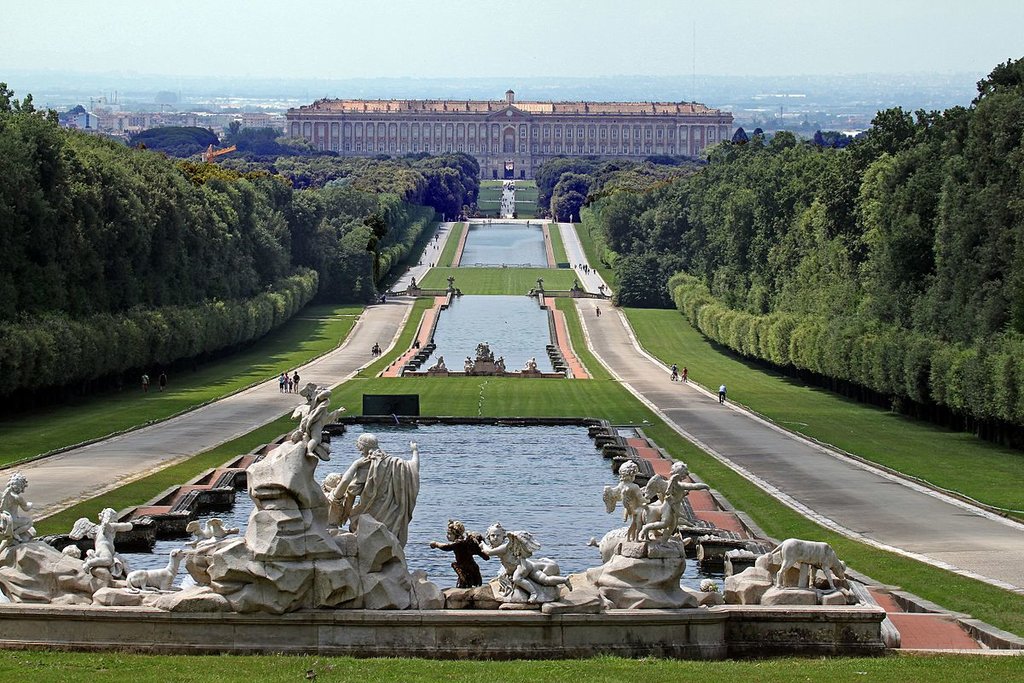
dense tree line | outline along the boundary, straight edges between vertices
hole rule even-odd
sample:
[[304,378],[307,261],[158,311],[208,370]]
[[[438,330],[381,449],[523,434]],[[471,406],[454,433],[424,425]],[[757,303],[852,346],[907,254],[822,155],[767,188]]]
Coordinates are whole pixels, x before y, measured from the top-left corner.
[[[0,396],[24,388],[39,390],[54,384],[78,384],[152,363],[162,364],[254,340],[314,298],[327,302],[365,302],[377,297],[377,288],[411,252],[438,211],[453,213],[476,200],[478,166],[465,155],[397,161],[322,159],[318,157],[280,157],[273,163],[243,161],[235,167],[169,158],[165,154],[58,127],[55,113],[35,111],[30,95],[21,100],[0,83],[0,246],[6,263],[0,274]],[[305,175],[318,179],[296,189],[291,179]]]
[[174,157],[188,157],[204,151],[211,145],[218,146],[220,142],[216,134],[210,129],[198,127],[168,126],[141,131],[130,136],[129,145],[162,152]]
[[[1008,441],[1020,440],[1024,423],[1024,185],[1024,60],[1002,64],[979,84],[979,94],[970,107],[912,114],[898,109],[879,112],[867,134],[851,141],[823,135],[821,141],[800,142],[788,132],[715,147],[701,172],[661,186],[653,183],[641,191],[615,191],[596,201],[585,215],[614,254],[621,304],[678,306],[705,335],[745,355],[818,376],[825,381]],[[683,273],[668,284],[665,273],[671,269]]]

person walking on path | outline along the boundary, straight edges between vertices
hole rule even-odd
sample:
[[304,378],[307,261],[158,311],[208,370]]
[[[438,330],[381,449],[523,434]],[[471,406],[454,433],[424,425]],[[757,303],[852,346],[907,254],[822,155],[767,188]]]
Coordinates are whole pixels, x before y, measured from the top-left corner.
[[686,383],[688,380],[688,368],[684,366],[682,370],[681,379],[682,382]]
[[292,378],[293,392],[298,394],[299,390],[300,376],[296,369]]
[[726,385],[722,384],[719,388],[718,394],[719,398],[719,403],[724,404],[727,392]]
[[148,374],[143,374],[141,378],[141,382],[144,393],[148,393],[150,383],[150,379]]
[[159,391],[163,392],[167,385],[167,377],[166,372],[161,372],[158,378]]
[[279,392],[284,394],[285,388],[285,374],[283,371],[279,376]]
[[601,310],[599,307],[596,307],[596,316],[599,317],[602,315]]
[[674,382],[678,380],[678,367],[675,363],[671,367],[671,374],[670,381]]

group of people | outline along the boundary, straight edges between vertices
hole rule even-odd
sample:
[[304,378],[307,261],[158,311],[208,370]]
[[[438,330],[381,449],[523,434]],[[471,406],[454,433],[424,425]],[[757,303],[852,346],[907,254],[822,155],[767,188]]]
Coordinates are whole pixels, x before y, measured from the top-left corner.
[[[165,372],[161,372],[158,378],[158,383],[159,391],[163,392],[167,385],[168,381],[167,376]],[[142,389],[144,393],[148,393],[150,386],[150,378],[148,374],[142,374],[141,381]]]
[[279,391],[282,393],[299,393],[300,376],[297,370],[291,374],[287,372],[282,372],[279,376]]
[[379,344],[375,342],[371,349],[371,355],[375,357],[382,355],[382,350]]
[[680,372],[677,365],[674,363],[671,367],[671,375],[670,379],[674,382],[677,381],[688,382],[688,368],[684,366],[681,373]]

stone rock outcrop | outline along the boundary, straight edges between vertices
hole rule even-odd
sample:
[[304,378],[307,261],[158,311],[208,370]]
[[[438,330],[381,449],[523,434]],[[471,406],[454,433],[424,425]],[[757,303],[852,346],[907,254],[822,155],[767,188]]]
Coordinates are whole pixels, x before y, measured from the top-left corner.
[[169,611],[219,611],[284,613],[302,609],[401,609],[442,605],[440,591],[423,576],[414,577],[409,574],[402,544],[392,531],[368,514],[361,515],[355,533],[327,527],[329,505],[326,497],[312,475],[319,459],[308,456],[305,441],[283,443],[263,460],[249,468],[248,479],[250,494],[256,505],[251,514],[244,538],[227,539],[198,548],[186,561],[186,568],[198,585],[157,599],[153,605]]
[[92,605],[94,592],[111,584],[110,573],[103,569],[97,569],[92,573],[84,570],[82,561],[69,556],[42,541],[31,541],[7,547],[0,556],[0,590],[13,602],[42,603],[73,605]]
[[675,541],[657,543],[620,541],[615,549],[615,554],[606,562],[585,572],[583,585],[573,582],[574,591],[592,585],[607,605],[619,609],[667,609],[694,608],[698,606],[697,599],[680,587],[680,580],[685,568],[685,549],[682,543]]
[[759,605],[764,594],[774,586],[772,576],[767,570],[754,566],[734,575],[726,577],[724,594],[726,604]]

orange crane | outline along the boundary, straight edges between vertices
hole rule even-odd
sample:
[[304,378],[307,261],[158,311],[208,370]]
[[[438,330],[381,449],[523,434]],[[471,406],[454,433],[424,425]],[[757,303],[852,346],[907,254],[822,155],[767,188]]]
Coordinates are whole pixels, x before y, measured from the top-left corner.
[[235,145],[219,150],[214,150],[212,143],[206,151],[202,153],[202,160],[207,163],[211,162],[216,158],[222,155],[235,151],[237,149]]

